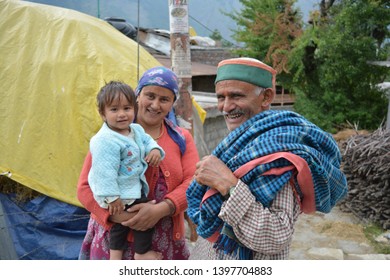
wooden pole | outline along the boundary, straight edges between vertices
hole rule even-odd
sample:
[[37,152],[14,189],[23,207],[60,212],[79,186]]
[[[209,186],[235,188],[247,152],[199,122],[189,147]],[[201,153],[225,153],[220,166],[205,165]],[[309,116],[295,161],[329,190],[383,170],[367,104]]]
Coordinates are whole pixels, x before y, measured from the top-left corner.
[[192,102],[191,96],[192,88],[191,58],[189,34],[188,0],[169,0],[170,35],[172,72],[173,70],[179,78],[179,97],[175,104],[175,112],[180,126],[186,128],[193,134]]
[[[169,0],[170,28],[171,58],[172,71],[175,72],[179,79],[179,97],[175,104],[175,112],[180,126],[189,130],[192,135],[194,135],[192,111],[192,97],[191,99],[192,85],[191,58],[189,36],[188,9],[188,0]],[[185,218],[188,224],[190,231],[190,241],[194,243],[197,239],[196,227],[185,212]]]

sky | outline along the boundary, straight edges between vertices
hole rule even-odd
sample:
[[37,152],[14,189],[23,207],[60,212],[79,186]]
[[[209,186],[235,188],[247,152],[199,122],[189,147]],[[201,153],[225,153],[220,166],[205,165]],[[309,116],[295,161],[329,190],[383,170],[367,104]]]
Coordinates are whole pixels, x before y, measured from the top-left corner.
[[[169,30],[169,21],[168,0],[85,0],[81,1],[75,0],[29,0],[32,2],[53,5],[77,10],[102,19],[109,17],[117,17],[126,19],[131,25],[147,28],[157,28]],[[189,6],[189,23],[195,30],[199,36],[210,36],[214,30],[218,30],[224,39],[234,43],[232,36],[233,32],[232,30],[236,29],[236,23],[229,17],[223,14],[222,11],[226,12],[239,11],[241,7],[240,0],[188,0]],[[310,10],[313,10],[315,4],[318,4],[320,0],[298,0],[296,4],[302,11],[304,22],[307,22]],[[140,7],[137,6],[140,2]]]
[[309,12],[315,8],[316,8],[316,5],[319,6],[316,4],[320,3],[320,0],[298,0],[296,4],[301,10],[303,14],[303,18],[305,22],[307,22],[309,14]]

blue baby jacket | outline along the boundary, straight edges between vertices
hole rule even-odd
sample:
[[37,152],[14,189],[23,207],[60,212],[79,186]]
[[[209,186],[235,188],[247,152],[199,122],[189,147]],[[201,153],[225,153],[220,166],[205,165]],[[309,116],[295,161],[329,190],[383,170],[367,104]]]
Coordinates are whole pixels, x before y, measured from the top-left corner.
[[148,166],[144,158],[151,150],[156,148],[160,150],[163,159],[166,153],[163,150],[152,137],[145,132],[142,126],[133,123],[129,126],[134,134],[134,141],[130,138],[112,130],[104,123],[98,133],[91,138],[90,143],[90,151],[92,155],[92,166],[88,176],[88,180],[95,199],[101,207],[107,208],[108,204],[105,201],[107,197],[119,197],[123,200],[130,199],[137,199],[141,197],[141,189],[146,196],[150,190],[145,177],[145,172]]

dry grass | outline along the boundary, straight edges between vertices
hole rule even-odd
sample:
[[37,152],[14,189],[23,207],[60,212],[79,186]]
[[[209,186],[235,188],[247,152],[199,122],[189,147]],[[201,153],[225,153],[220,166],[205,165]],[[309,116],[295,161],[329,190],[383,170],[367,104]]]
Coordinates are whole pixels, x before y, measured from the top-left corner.
[[340,131],[335,134],[333,134],[333,138],[338,142],[341,141],[345,141],[349,139],[351,137],[357,135],[366,135],[370,134],[370,132],[366,130],[365,130],[345,129]]
[[14,193],[16,194],[16,200],[22,202],[30,200],[40,195],[39,193],[23,185],[16,182],[5,176],[0,176],[0,192],[5,194]]
[[326,222],[328,223],[316,225],[318,232],[323,233],[329,236],[333,236],[337,237],[341,239],[356,241],[361,242],[366,242],[368,241],[364,233],[364,229],[362,225],[358,224],[352,224],[341,222]]

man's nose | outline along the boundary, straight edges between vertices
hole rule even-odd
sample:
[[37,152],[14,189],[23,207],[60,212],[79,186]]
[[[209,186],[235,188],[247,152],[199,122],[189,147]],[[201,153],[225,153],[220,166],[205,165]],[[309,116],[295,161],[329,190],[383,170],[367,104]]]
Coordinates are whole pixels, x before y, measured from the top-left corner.
[[224,112],[228,112],[232,110],[233,108],[234,110],[234,104],[230,98],[225,98],[223,103],[222,105],[222,109]]

